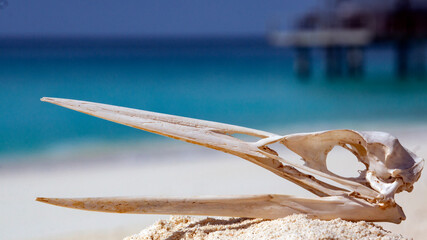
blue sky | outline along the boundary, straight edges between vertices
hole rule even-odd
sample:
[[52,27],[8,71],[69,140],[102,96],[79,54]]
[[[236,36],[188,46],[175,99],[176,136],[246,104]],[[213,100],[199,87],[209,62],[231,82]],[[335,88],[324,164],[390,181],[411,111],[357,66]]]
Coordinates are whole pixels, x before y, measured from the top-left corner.
[[258,0],[161,0],[127,0],[123,1],[113,0],[0,0],[0,3],[7,1],[7,7],[0,9],[0,37],[11,36],[38,37],[60,36],[82,37],[101,37],[105,36],[122,37],[129,37],[196,36],[231,36],[260,35],[265,33],[268,24],[279,19],[283,25],[289,25],[295,17],[308,10],[316,4],[315,0],[290,1],[284,0],[270,0],[266,1]]

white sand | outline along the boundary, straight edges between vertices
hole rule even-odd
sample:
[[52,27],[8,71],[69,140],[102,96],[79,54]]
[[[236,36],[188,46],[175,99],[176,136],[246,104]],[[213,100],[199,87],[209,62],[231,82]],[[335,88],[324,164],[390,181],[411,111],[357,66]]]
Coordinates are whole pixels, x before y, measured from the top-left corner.
[[[33,201],[37,197],[81,197],[104,196],[186,196],[244,194],[260,194],[273,193],[311,197],[312,195],[301,188],[253,164],[234,156],[175,141],[168,141],[163,145],[166,149],[156,148],[137,151],[125,148],[106,153],[95,153],[85,154],[86,158],[107,159],[112,160],[101,163],[89,163],[70,165],[46,165],[30,168],[22,168],[4,167],[0,168],[0,227],[1,239],[96,239],[120,239],[136,233],[160,219],[168,219],[170,216],[113,214],[81,211],[52,206]],[[427,235],[427,206],[424,201],[427,196],[427,174],[424,173],[412,193],[398,194],[397,201],[405,211],[407,220],[398,225],[383,223],[379,224],[387,229],[407,237],[422,239]],[[400,139],[403,145],[412,150],[422,157],[427,158],[427,126],[418,128],[389,131]],[[334,162],[334,167],[355,174],[351,166],[352,162],[340,161],[346,153],[337,151],[333,156],[339,160]]]
[[280,239],[297,240],[338,239],[379,239],[388,240],[407,239],[400,235],[392,233],[372,223],[368,223],[363,221],[356,222],[352,222],[336,219],[329,221],[324,221],[316,219],[310,219],[305,215],[297,214],[283,218],[272,220],[240,218],[197,218],[185,216],[174,216],[167,220],[161,220],[144,230],[140,233],[126,238],[123,240],[191,240],[195,239],[214,240],[223,239],[246,240],[257,240],[261,239],[270,240]]

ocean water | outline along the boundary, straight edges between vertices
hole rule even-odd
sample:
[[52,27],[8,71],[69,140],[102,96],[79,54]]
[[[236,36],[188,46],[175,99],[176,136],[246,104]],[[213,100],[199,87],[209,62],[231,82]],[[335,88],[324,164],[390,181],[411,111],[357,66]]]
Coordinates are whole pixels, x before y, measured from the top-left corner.
[[[400,82],[393,74],[393,54],[388,47],[374,47],[367,50],[365,76],[358,78],[345,77],[329,79],[324,75],[322,54],[319,50],[313,53],[313,72],[311,78],[300,80],[293,72],[293,52],[289,49],[279,49],[269,46],[262,40],[236,40],[231,41],[180,41],[164,41],[160,44],[116,43],[101,44],[81,42],[75,43],[17,44],[11,43],[0,45],[0,81],[0,156],[43,151],[65,145],[72,146],[87,142],[109,143],[147,139],[164,139],[151,134],[102,120],[53,105],[38,100],[45,96],[85,100],[233,124],[262,129],[291,126],[298,124],[335,123],[346,122],[345,127],[353,127],[364,122],[389,122],[402,124],[427,123],[427,79],[409,79]],[[0,160],[7,161],[7,157]]]

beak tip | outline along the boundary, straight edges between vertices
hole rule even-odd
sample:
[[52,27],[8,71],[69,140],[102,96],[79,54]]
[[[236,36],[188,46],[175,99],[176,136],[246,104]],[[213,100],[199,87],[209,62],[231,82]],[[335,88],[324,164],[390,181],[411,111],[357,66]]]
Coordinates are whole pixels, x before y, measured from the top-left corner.
[[54,99],[47,97],[42,97],[40,100],[43,102],[50,102]]
[[48,199],[43,197],[38,197],[34,200],[37,201],[47,203],[48,201]]

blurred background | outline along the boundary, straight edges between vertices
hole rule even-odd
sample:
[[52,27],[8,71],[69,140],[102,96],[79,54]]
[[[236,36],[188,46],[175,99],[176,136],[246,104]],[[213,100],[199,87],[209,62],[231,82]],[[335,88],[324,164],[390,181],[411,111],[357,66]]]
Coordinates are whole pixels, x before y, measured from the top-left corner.
[[[84,100],[233,124],[285,134],[304,131],[344,128],[368,130],[391,130],[395,132],[427,126],[427,73],[426,69],[427,3],[421,0],[367,1],[333,0],[272,1],[248,0],[243,2],[231,0],[203,1],[198,0],[122,1],[105,0],[101,1],[0,0],[0,173],[11,178],[4,178],[1,187],[11,184],[17,170],[23,168],[30,172],[42,165],[44,169],[63,164],[115,161],[144,161],[144,155],[159,144],[170,149],[175,141],[88,116],[38,101],[43,96]],[[3,188],[2,197],[14,198]],[[135,153],[139,147],[145,151]]]

